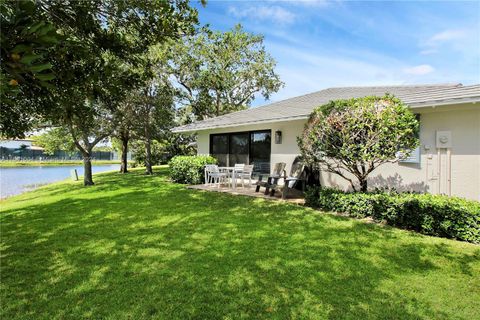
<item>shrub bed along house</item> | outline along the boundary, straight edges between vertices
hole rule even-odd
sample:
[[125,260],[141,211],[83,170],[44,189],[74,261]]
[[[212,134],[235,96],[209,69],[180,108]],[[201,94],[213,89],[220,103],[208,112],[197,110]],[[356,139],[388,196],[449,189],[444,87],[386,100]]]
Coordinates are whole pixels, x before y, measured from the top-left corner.
[[216,159],[210,156],[176,156],[171,159],[169,163],[170,171],[170,176],[173,181],[178,183],[193,184],[199,184],[203,182],[204,176],[204,166],[208,164],[216,164]]
[[440,195],[389,192],[379,191],[368,193],[350,193],[330,188],[317,188],[308,188],[306,195],[306,205],[324,210],[346,213],[350,216],[359,218],[370,217],[378,221],[384,221],[389,225],[417,231],[424,234],[457,239],[480,244],[480,203],[456,197],[451,197]]

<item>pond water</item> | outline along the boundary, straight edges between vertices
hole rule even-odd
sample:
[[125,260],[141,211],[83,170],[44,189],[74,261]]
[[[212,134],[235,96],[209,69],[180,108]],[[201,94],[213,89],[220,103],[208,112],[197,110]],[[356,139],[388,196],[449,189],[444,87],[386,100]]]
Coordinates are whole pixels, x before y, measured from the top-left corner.
[[[77,169],[78,175],[83,175],[83,165],[69,165],[67,166],[33,166],[0,168],[0,198],[4,198],[37,188],[39,186],[54,182],[64,180],[70,177],[70,170]],[[92,165],[92,172],[95,173],[114,170],[119,170],[120,166],[119,164],[115,164],[111,165]]]

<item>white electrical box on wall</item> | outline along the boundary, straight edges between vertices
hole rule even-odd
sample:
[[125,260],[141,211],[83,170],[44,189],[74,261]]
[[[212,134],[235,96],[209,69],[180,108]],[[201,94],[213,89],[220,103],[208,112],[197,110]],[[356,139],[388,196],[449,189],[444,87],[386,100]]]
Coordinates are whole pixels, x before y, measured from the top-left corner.
[[436,134],[436,148],[451,148],[452,146],[452,142],[451,131],[437,131]]

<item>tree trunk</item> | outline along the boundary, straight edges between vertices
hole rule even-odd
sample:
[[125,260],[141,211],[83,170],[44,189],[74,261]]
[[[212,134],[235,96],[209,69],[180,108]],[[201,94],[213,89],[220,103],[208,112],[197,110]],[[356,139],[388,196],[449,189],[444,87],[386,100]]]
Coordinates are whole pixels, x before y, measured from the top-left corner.
[[145,174],[150,175],[152,175],[153,174],[151,156],[151,141],[149,137],[147,135],[147,137],[145,140],[145,165],[146,169]]
[[365,178],[361,178],[363,179],[359,179],[360,184],[360,188],[361,192],[367,192],[368,188],[367,187],[367,179]]
[[129,135],[128,131],[124,133],[120,137],[122,142],[122,146],[121,163],[120,173],[128,173],[128,149]]
[[151,121],[150,123],[151,118],[151,114],[153,107],[153,106],[148,103],[149,99],[148,91],[146,91],[147,103],[145,112],[146,111],[143,121],[144,121],[144,125],[143,130],[144,128],[145,148],[145,174],[148,175],[152,175],[153,173],[152,167],[151,152],[151,140],[150,131]]
[[320,179],[321,173],[319,168],[314,168],[313,164],[309,166],[306,166],[305,170],[306,176],[306,185],[309,186],[321,186],[321,182]]
[[91,161],[90,152],[87,152],[83,154],[84,172],[84,184],[85,186],[94,185],[92,174],[92,168]]
[[217,96],[216,101],[216,115],[217,117],[220,116],[220,99],[218,91],[216,91]]

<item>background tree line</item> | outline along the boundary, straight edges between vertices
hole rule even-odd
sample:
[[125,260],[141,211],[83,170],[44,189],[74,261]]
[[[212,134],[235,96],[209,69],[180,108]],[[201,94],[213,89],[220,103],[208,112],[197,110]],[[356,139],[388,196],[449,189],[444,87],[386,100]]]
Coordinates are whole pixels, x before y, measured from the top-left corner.
[[11,138],[24,136],[28,132],[40,128],[53,128],[40,140],[49,149],[62,146],[75,147],[83,155],[85,170],[84,185],[93,184],[90,159],[92,151],[101,141],[112,140],[121,148],[122,160],[121,172],[127,173],[127,153],[132,146],[145,164],[147,174],[152,174],[152,167],[158,160],[157,149],[170,156],[192,152],[193,137],[173,134],[170,130],[174,126],[248,108],[257,94],[267,99],[283,85],[275,71],[275,61],[264,49],[262,36],[246,33],[239,24],[226,32],[212,31],[206,26],[199,26],[197,10],[186,0],[156,1],[130,0],[120,1],[96,0],[74,1],[52,0],[8,0],[1,3],[1,110],[0,129],[3,136]]

